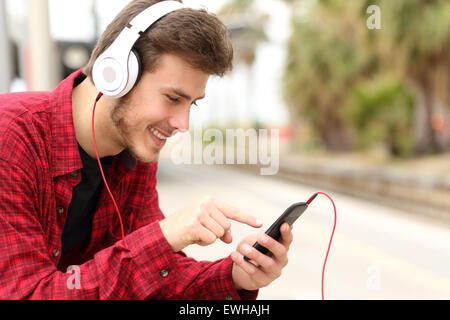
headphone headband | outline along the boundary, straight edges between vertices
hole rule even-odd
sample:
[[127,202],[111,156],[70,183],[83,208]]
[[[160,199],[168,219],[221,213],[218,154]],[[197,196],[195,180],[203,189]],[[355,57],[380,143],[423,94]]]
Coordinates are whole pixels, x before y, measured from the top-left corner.
[[148,8],[134,18],[129,24],[140,32],[145,32],[152,25],[166,15],[172,12],[186,7],[184,4],[176,1],[161,1]]
[[140,37],[142,33],[149,29],[155,23],[171,12],[185,8],[187,7],[178,1],[161,1],[151,6],[143,11],[132,20],[129,25],[124,28],[117,38],[106,51],[99,56],[94,64],[93,71],[93,80],[97,89],[106,96],[112,98],[119,98],[127,94],[133,87],[137,80],[139,72],[139,59],[132,50],[134,45]]

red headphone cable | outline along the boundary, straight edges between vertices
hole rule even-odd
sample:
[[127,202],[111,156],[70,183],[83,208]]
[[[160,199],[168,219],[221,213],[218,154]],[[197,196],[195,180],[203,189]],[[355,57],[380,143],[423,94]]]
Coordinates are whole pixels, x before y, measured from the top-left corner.
[[92,133],[94,146],[97,158],[98,163],[104,183],[109,195],[112,200],[119,219],[121,230],[122,235],[122,239],[124,242],[126,247],[127,247],[125,241],[125,234],[121,215],[119,209],[110,189],[105,176],[100,159],[95,134],[95,112],[98,101],[100,100],[103,95],[102,93],[99,93],[97,97],[96,98],[93,109],[92,122]]
[[326,255],[323,266],[322,273],[321,289],[322,295],[322,300],[325,300],[324,293],[324,286],[325,270],[330,250],[334,235],[336,227],[337,219],[337,212],[335,204],[333,200],[330,196],[323,192],[319,192],[315,194],[305,203],[308,205],[320,194],[325,195],[331,202],[333,206],[334,210],[334,224],[333,228],[328,247]]

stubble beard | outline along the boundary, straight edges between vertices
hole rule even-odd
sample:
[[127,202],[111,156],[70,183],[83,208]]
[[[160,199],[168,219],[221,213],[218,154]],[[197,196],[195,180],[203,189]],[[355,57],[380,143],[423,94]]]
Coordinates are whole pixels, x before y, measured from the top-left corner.
[[151,157],[144,155],[139,152],[139,148],[136,144],[130,137],[132,133],[130,129],[131,125],[127,121],[126,115],[128,110],[132,109],[131,99],[126,96],[125,97],[118,99],[117,102],[112,109],[110,113],[110,118],[113,124],[117,130],[119,136],[117,143],[127,150],[135,157],[137,161],[148,164],[158,162],[159,158],[159,154],[160,150],[153,148]]

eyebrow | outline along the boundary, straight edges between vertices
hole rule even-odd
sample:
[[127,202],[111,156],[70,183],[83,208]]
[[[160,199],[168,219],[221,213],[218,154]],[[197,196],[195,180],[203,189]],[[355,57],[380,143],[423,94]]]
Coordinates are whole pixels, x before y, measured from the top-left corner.
[[[173,87],[168,87],[164,89],[171,91],[176,94],[188,100],[192,100],[192,98],[186,93],[181,90],[181,89]],[[203,95],[203,96],[196,99],[194,100],[196,101],[201,100],[205,98],[206,94]]]

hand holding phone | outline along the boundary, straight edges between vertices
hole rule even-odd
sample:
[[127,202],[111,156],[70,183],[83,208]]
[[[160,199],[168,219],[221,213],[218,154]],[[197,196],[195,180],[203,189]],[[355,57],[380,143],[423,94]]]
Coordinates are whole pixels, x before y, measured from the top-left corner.
[[[265,233],[277,241],[279,240],[281,235],[280,230],[281,226],[285,223],[288,223],[291,227],[297,219],[301,216],[308,207],[308,206],[315,198],[318,195],[316,194],[308,200],[308,202],[295,203],[287,209],[285,211],[269,228]],[[267,254],[269,250],[261,245],[257,242],[252,246],[262,253]],[[251,260],[247,257],[243,257],[247,261]]]

